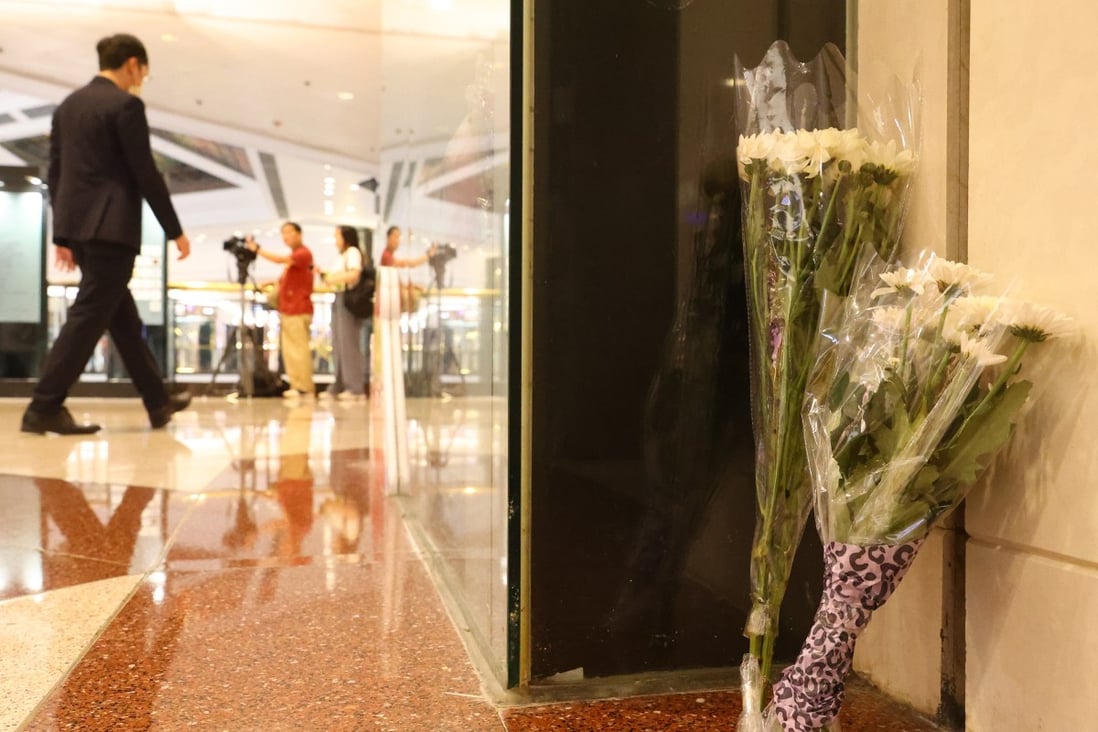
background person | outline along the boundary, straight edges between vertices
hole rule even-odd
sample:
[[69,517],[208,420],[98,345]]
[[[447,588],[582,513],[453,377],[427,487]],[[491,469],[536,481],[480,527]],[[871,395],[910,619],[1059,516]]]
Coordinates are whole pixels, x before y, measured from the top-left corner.
[[424,255],[407,259],[402,259],[395,256],[400,244],[402,231],[398,226],[391,226],[387,231],[385,248],[380,259],[380,265],[404,268],[415,267],[426,263],[435,252],[435,247],[433,244]]
[[143,42],[129,34],[117,34],[98,41],[99,73],[90,83],[69,95],[54,112],[51,129],[48,183],[57,266],[65,271],[81,268],[79,290],[65,322],[44,363],[30,403],[22,417],[21,431],[34,433],[91,434],[101,429],[97,424],[76,424],[64,404],[70,388],[79,378],[105,330],[109,333],[126,369],[142,399],[153,429],[165,427],[173,413],[189,405],[190,394],[169,396],[157,363],[143,337],[143,325],[128,287],[141,241],[142,199],[148,201],[168,240],[174,240],[181,260],[187,257],[191,248],[171,202],[168,188],[152,157],[145,105],[138,96],[150,66]]
[[300,225],[294,222],[286,222],[281,228],[282,240],[290,249],[289,255],[272,252],[262,248],[251,236],[246,240],[245,246],[265,259],[285,266],[279,281],[278,298],[278,311],[280,315],[281,348],[282,358],[290,386],[283,396],[287,398],[312,398],[316,395],[313,379],[313,357],[310,339],[313,310],[312,298],[314,277],[313,272],[313,254],[303,243]]
[[336,289],[332,313],[332,342],[334,367],[334,382],[326,393],[339,399],[347,401],[364,399],[367,378],[366,359],[362,349],[362,327],[365,319],[357,317],[344,306],[345,290],[357,284],[365,269],[364,257],[359,245],[358,232],[351,226],[338,226],[335,232],[335,242],[340,255],[338,262],[332,270],[320,273],[322,281]]

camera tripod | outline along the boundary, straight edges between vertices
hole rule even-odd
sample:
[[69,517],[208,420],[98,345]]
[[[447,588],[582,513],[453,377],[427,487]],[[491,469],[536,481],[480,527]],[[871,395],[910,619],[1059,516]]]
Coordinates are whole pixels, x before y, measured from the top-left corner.
[[245,325],[247,312],[247,285],[251,261],[245,261],[237,257],[237,283],[239,287],[240,309],[240,323],[236,330],[235,337],[232,342],[227,344],[213,372],[207,390],[207,394],[212,390],[220,373],[232,354],[236,353],[238,371],[240,378],[237,392],[239,396],[250,398],[255,395],[255,354],[257,330],[254,325],[250,328]]
[[[447,364],[453,364],[460,378],[462,393],[466,392],[466,382],[464,370],[452,344],[452,340],[444,337],[441,316],[441,292],[445,274],[445,263],[433,266],[434,274],[432,284],[426,294],[429,299],[433,293],[436,321],[433,330],[428,327],[424,329],[421,369],[418,374],[412,374],[409,367],[410,382],[408,392],[413,396],[423,396],[440,397],[447,394],[440,380]],[[412,352],[409,348],[409,359]]]

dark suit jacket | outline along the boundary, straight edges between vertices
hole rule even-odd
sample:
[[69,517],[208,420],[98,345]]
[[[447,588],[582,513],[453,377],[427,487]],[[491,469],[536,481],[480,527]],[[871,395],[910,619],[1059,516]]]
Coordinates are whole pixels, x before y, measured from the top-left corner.
[[147,200],[169,239],[178,238],[182,231],[165,182],[155,165],[150,146],[150,135],[143,100],[120,89],[106,77],[97,76],[87,85],[69,95],[55,111],[51,131],[48,182],[53,218],[53,240],[61,246],[90,241],[115,243],[135,249],[140,248],[142,199]]

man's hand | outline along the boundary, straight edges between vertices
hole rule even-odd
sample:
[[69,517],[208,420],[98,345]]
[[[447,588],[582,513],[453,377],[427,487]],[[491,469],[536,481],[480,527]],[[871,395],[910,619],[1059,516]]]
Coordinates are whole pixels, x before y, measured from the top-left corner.
[[190,251],[190,245],[189,238],[184,234],[182,234],[174,240],[179,253],[178,260],[186,259],[189,255]]
[[72,272],[75,268],[75,263],[71,249],[60,246],[55,246],[55,266],[60,270],[64,272]]

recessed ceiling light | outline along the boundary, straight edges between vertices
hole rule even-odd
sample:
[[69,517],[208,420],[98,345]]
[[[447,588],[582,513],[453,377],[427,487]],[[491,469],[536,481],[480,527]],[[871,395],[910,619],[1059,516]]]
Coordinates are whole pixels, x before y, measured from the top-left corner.
[[354,99],[354,93],[345,91],[341,92],[337,95],[339,99],[345,101],[349,101]]
[[177,37],[170,33],[165,33],[161,36],[161,40],[167,43],[171,43],[177,41]]

